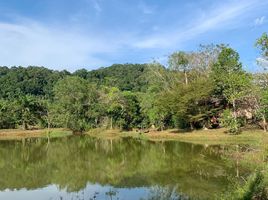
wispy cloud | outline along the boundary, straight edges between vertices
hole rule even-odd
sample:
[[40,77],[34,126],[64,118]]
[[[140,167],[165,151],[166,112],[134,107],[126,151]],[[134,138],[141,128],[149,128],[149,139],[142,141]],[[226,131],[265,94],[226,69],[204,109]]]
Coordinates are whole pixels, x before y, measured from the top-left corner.
[[265,16],[261,16],[263,17],[256,18],[254,22],[255,26],[260,26],[264,24],[266,20],[265,21],[266,17]]
[[84,67],[90,65],[90,67],[105,65],[107,64],[105,60],[100,59],[97,54],[113,53],[117,48],[117,46],[111,42],[107,45],[108,41],[103,38],[99,38],[91,34],[85,35],[76,30],[69,31],[72,29],[65,30],[64,28],[60,29],[43,25],[32,21],[28,21],[21,24],[0,23],[0,55],[1,65],[5,65],[9,66],[14,65],[21,65],[25,66],[32,65],[44,65],[58,69],[62,69],[65,68],[71,70],[78,67]]
[[[78,9],[76,13],[72,13],[71,19],[67,22],[63,20],[49,22],[45,20],[34,21],[22,16],[12,17],[12,20],[4,20],[0,18],[0,65],[21,65],[25,66],[30,65],[42,65],[56,69],[63,69],[74,70],[80,67],[98,67],[112,64],[114,62],[124,62],[132,59],[136,62],[148,61],[152,57],[160,57],[155,59],[162,62],[166,62],[166,56],[160,56],[181,47],[183,44],[196,39],[205,34],[209,36],[219,30],[227,32],[231,29],[237,29],[247,21],[250,27],[255,17],[250,15],[261,7],[268,7],[268,2],[259,0],[245,0],[241,1],[227,0],[227,2],[216,3],[212,3],[201,8],[196,8],[183,16],[175,9],[168,10],[172,7],[167,7],[165,11],[160,11],[160,4],[149,4],[148,1],[140,0],[138,4],[134,3],[130,5],[123,0],[115,0],[104,5],[104,1],[100,0],[83,0],[82,8]],[[266,21],[266,17],[260,17],[255,23],[261,25]],[[141,19],[145,19],[146,23],[140,23]],[[178,3],[174,0],[174,5],[178,6]],[[175,15],[177,20],[171,20]],[[257,13],[261,16],[266,14],[263,14]],[[112,3],[117,2],[116,6]]]
[[97,13],[103,12],[102,11],[102,9],[98,0],[92,0],[94,9],[95,9]]
[[143,13],[144,14],[149,14],[147,15],[152,14],[155,12],[155,6],[149,5],[147,4],[143,1],[142,0],[139,4],[138,8],[139,6],[139,8]]
[[178,43],[192,39],[204,33],[217,30],[230,28],[240,24],[241,20],[239,19],[250,11],[263,5],[258,1],[250,0],[248,1],[237,1],[234,3],[228,3],[211,7],[209,11],[205,10],[202,14],[197,16],[193,19],[188,22],[189,26],[179,27],[177,29],[169,30],[160,34],[152,35],[137,42],[135,46],[139,48],[162,48],[174,45],[178,45]]

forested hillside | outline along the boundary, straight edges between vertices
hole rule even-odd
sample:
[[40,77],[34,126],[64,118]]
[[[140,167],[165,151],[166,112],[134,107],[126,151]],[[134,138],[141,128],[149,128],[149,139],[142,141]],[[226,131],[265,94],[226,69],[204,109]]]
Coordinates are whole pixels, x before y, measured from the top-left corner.
[[[239,54],[233,49],[226,45],[209,45],[201,46],[199,50],[194,52],[185,52],[181,51],[175,52],[169,56],[168,65],[165,67],[158,63],[138,64],[116,64],[108,67],[90,71],[83,69],[74,72],[50,70],[46,68],[33,66],[27,67],[0,67],[0,128],[31,128],[60,127],[69,128],[75,131],[82,131],[98,127],[128,129],[137,128],[145,129],[152,127],[160,130],[168,128],[178,128],[191,129],[227,127],[230,133],[238,133],[243,126],[250,124],[266,130],[268,113],[267,106],[268,98],[267,77],[266,73],[254,74],[245,71],[239,59]],[[267,33],[257,40],[256,45],[260,50],[262,59],[267,60]]]

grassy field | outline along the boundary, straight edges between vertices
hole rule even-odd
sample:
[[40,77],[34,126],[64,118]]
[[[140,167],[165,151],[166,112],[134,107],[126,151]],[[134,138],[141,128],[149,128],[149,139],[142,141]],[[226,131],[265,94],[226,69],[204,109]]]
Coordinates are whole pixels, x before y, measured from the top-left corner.
[[12,129],[4,129],[0,130],[0,140],[14,140],[26,138],[38,138],[47,137],[49,132],[49,137],[53,138],[58,137],[62,137],[67,136],[72,134],[72,131],[64,129],[59,128],[57,129],[53,129],[47,130],[49,129],[28,130]]

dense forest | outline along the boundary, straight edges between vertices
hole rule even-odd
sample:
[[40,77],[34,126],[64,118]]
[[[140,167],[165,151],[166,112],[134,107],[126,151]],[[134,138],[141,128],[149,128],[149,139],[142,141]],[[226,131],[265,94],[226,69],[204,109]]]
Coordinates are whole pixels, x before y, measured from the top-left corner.
[[57,71],[35,66],[23,67],[0,67],[0,128],[4,129],[13,128],[21,128],[25,129],[59,127],[68,128],[74,131],[80,132],[99,127],[110,128],[118,128],[124,130],[130,130],[134,128],[143,129],[153,128],[160,130],[169,128],[192,129],[225,127],[233,134],[239,133],[242,127],[250,125],[262,128],[266,131],[268,114],[268,77],[264,70],[268,59],[268,37],[265,32],[256,42],[255,47],[259,49],[261,58],[258,64],[264,68],[263,73],[250,73],[245,71],[239,59],[239,54],[228,45],[201,45],[198,51],[190,52],[179,51],[171,54],[168,58],[168,66],[164,66],[156,62],[145,64],[115,64],[109,67],[89,71],[83,68],[72,73],[65,71]]

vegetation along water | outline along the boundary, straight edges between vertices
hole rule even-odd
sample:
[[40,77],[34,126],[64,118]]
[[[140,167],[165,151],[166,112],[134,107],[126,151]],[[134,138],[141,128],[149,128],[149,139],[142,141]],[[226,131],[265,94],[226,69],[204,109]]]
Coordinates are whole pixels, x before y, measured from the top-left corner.
[[159,200],[174,199],[212,199],[263,200],[268,199],[268,138],[267,129],[268,107],[268,77],[266,71],[268,60],[268,37],[265,32],[256,42],[255,46],[260,50],[260,66],[265,68],[259,72],[251,73],[244,69],[239,59],[239,54],[228,45],[202,45],[199,50],[191,52],[177,51],[168,56],[168,66],[155,62],[144,64],[115,64],[109,67],[90,71],[83,69],[71,73],[65,70],[58,71],[36,66],[22,67],[0,67],[0,132],[0,199],[6,200],[27,199],[54,199],[116,199],[121,200],[142,199]]

